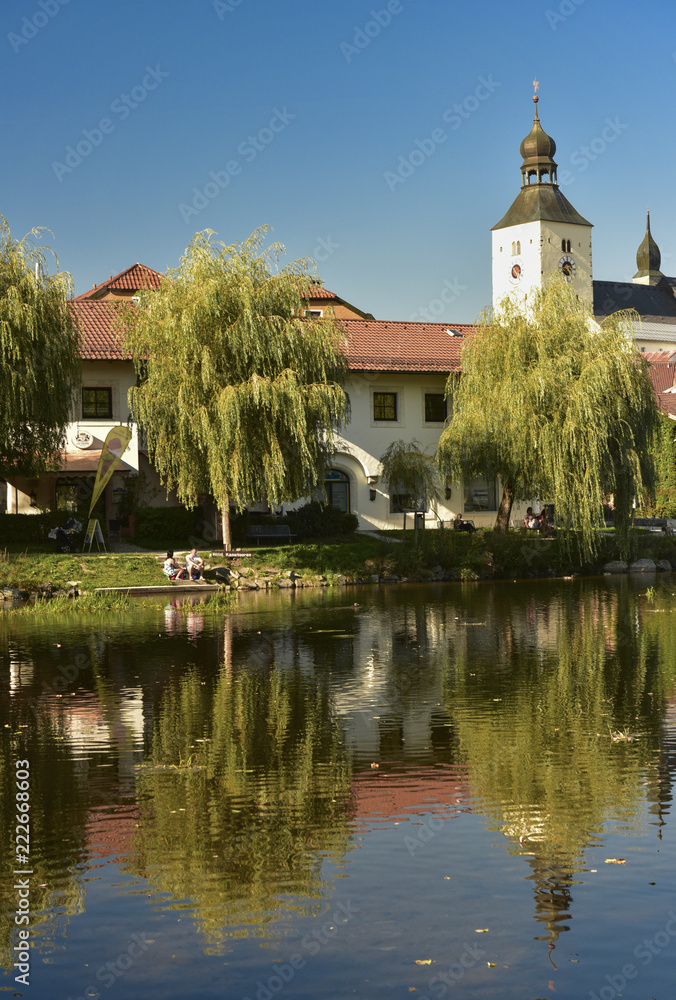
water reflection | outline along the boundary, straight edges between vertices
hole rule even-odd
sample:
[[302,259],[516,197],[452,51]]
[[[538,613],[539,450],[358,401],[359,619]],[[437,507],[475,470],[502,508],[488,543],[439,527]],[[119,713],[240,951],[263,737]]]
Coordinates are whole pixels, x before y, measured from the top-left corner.
[[[0,731],[2,835],[9,844],[13,828],[13,759],[30,754],[32,774],[36,946],[45,954],[66,946],[65,925],[87,907],[86,887],[94,869],[115,859],[161,910],[189,909],[208,955],[224,953],[238,938],[273,938],[293,921],[325,912],[340,872],[347,873],[361,837],[398,823],[419,839],[423,817],[451,818],[470,811],[480,814],[507,856],[520,859],[520,877],[533,881],[534,939],[548,942],[550,955],[574,916],[575,889],[588,867],[587,852],[601,842],[608,822],[628,838],[649,829],[658,840],[669,817],[674,766],[674,623],[671,589],[660,588],[652,602],[635,584],[584,581],[564,584],[360,589],[352,602],[343,593],[251,595],[234,614],[211,615],[199,606],[173,605],[118,619],[48,622],[6,617],[0,623],[3,727]],[[3,920],[2,963],[11,968],[11,920]],[[391,857],[394,865],[414,864],[411,850]]]

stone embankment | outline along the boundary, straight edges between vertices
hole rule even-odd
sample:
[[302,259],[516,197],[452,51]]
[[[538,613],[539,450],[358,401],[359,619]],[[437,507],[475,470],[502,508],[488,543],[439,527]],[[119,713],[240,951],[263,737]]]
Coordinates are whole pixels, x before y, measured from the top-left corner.
[[606,563],[603,567],[603,574],[608,575],[630,573],[641,573],[672,572],[672,563],[666,559],[662,559],[657,561],[647,558],[642,558],[630,563],[619,560],[613,560]]
[[55,589],[51,582],[46,582],[39,585],[37,589],[29,593],[28,591],[11,587],[4,587],[0,588],[0,601],[13,601],[30,599],[35,600],[39,599],[48,600],[58,597],[77,597],[81,594],[78,589],[77,582],[70,582],[66,589]]
[[389,571],[347,577],[340,574],[333,576],[330,581],[325,575],[299,574],[294,571],[282,571],[271,567],[255,570],[251,567],[234,568],[218,567],[214,570],[216,581],[224,587],[233,590],[256,590],[325,587],[334,585],[341,586],[352,584],[381,584],[417,582],[442,582],[459,581],[462,572],[458,569],[445,570],[440,564],[430,569],[421,571],[414,576],[401,576]]

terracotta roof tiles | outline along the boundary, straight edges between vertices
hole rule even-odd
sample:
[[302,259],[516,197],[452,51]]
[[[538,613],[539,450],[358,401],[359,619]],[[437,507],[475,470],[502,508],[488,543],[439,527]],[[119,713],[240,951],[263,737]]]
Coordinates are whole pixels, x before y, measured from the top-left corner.
[[308,298],[317,299],[338,300],[338,296],[324,287],[318,284],[313,284],[309,290]]
[[114,328],[115,311],[134,307],[126,302],[73,300],[70,305],[73,317],[79,333],[81,357],[85,360],[129,360],[129,355],[121,346]]
[[104,294],[109,291],[137,291],[141,289],[159,289],[163,275],[144,265],[137,263],[135,264],[84,293],[75,297],[74,301],[100,298]]
[[676,419],[676,394],[669,392],[659,392],[657,395],[658,406],[663,413],[675,419]]
[[659,394],[670,388],[674,385],[674,376],[676,369],[673,363],[651,363],[649,366],[649,372],[653,386],[654,391]]
[[348,345],[346,353],[350,370],[430,372],[447,372],[460,369],[462,346],[466,338],[475,333],[476,327],[464,324],[434,323],[345,319],[340,322],[346,332]]
[[[430,372],[446,372],[459,369],[462,346],[466,338],[475,332],[475,327],[466,324],[430,323],[345,319],[340,321],[346,334],[348,363],[350,370]],[[127,360],[129,355],[121,346],[114,328],[115,311],[135,308],[127,301],[77,299],[70,304],[80,333],[81,353],[84,360]]]

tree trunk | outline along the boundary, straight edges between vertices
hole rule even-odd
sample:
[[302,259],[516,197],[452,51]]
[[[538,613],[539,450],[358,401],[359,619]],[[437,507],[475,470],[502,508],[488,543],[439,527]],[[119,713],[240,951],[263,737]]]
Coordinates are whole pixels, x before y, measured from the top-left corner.
[[507,479],[503,485],[503,493],[495,522],[494,531],[499,534],[508,534],[510,517],[515,495],[514,484],[511,479]]
[[229,498],[226,498],[223,505],[222,512],[222,522],[223,546],[224,556],[227,552],[232,551],[232,544],[231,529],[229,507]]

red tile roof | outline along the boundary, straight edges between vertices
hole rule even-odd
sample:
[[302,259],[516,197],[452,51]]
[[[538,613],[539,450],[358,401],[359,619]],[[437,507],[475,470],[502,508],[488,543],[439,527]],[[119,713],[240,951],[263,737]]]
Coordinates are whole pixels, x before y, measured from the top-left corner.
[[466,338],[474,334],[477,327],[465,324],[433,323],[347,319],[339,321],[346,332],[348,344],[346,352],[350,369],[375,371],[446,372],[460,368],[462,346]]
[[351,311],[357,314],[355,318],[359,317],[366,320],[374,320],[373,314],[364,311],[356,307],[344,299],[317,283],[318,284],[312,284],[306,297],[312,301],[329,301],[338,305],[342,305]]
[[313,283],[309,291],[308,297],[314,299],[338,300],[339,298],[336,294],[330,291],[321,285]]
[[672,363],[676,361],[676,351],[665,349],[658,350],[647,352],[641,352],[644,359],[652,364],[661,363]]
[[130,356],[121,346],[114,325],[116,310],[134,308],[129,302],[112,300],[101,301],[73,300],[70,305],[71,310],[80,338],[80,353],[83,360],[128,360]]
[[99,298],[108,291],[137,291],[141,289],[159,289],[163,275],[144,265],[137,263],[135,264],[84,293],[75,297],[75,301]]
[[[346,319],[340,321],[347,337],[347,356],[350,370],[373,371],[447,372],[459,369],[462,346],[466,337],[475,333],[475,326],[443,323],[431,323]],[[128,301],[78,300],[72,301],[71,308],[80,333],[81,355],[85,360],[124,360],[130,357],[120,344],[114,328],[115,311],[134,308]],[[449,330],[461,335],[450,335]]]
[[653,386],[654,391],[658,394],[664,392],[665,389],[671,388],[674,384],[674,375],[676,371],[676,366],[672,363],[653,363],[649,365],[649,372]]
[[676,419],[676,394],[671,392],[659,392],[657,395],[658,406],[663,413]]

